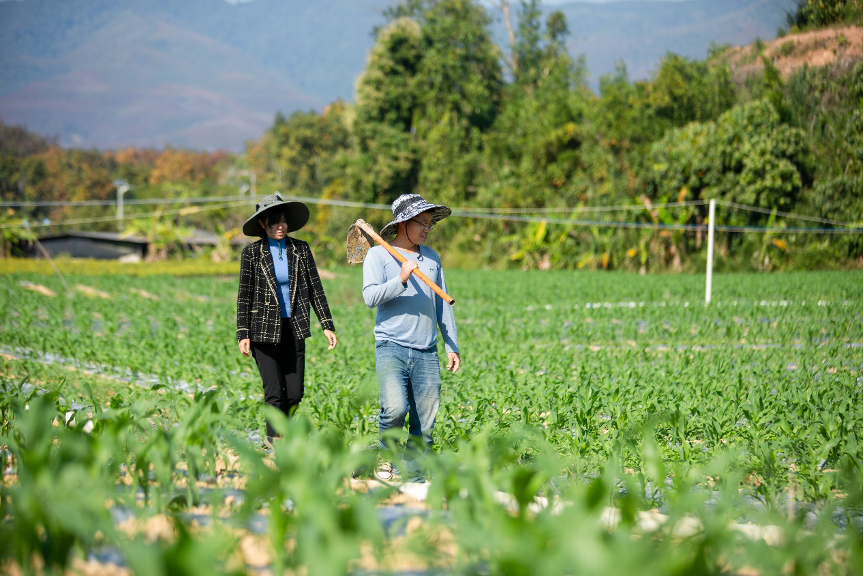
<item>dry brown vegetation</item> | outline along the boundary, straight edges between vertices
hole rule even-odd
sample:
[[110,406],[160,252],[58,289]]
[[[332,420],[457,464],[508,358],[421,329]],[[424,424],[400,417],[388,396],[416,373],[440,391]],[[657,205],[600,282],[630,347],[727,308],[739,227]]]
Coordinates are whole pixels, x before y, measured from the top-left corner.
[[814,31],[786,35],[761,45],[757,42],[752,45],[731,47],[722,54],[720,61],[727,63],[734,80],[741,81],[762,73],[764,69],[763,56],[776,66],[783,78],[787,78],[802,66],[819,67],[834,64],[848,64],[862,60],[862,26],[843,26]]

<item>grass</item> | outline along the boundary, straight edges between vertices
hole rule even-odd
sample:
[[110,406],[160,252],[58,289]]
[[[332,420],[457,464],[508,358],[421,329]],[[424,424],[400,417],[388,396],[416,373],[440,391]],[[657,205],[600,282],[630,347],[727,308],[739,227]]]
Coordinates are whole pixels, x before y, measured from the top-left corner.
[[[456,375],[445,375],[434,450],[425,461],[432,478],[426,499],[395,500],[396,490],[349,478],[373,458],[364,448],[376,438],[377,388],[372,351],[373,313],[360,300],[361,270],[341,268],[324,284],[340,336],[338,349],[328,353],[324,337],[316,333],[307,343],[307,394],[296,419],[278,422],[284,434],[274,457],[261,454],[253,438],[263,430],[262,395],[254,365],[237,352],[234,334],[236,276],[125,275],[66,273],[75,296],[68,298],[56,276],[23,271],[0,276],[0,376],[5,468],[0,555],[23,571],[64,571],[81,565],[93,551],[112,550],[135,573],[309,572],[604,573],[860,573],[862,316],[860,272],[715,275],[713,304],[705,307],[702,275],[642,276],[624,273],[447,271],[448,289],[454,297],[464,368]],[[420,512],[386,527],[381,513],[406,504]],[[61,480],[69,487],[36,506],[44,492]],[[758,538],[751,539],[734,521],[758,523]],[[34,388],[17,389],[24,377]],[[148,537],[147,526],[164,527]]]

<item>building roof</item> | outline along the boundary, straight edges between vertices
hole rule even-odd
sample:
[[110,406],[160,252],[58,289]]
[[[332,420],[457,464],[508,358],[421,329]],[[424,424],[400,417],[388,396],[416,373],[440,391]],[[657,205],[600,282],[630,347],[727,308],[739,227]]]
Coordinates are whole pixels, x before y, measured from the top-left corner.
[[[113,242],[141,244],[145,245],[149,243],[148,238],[138,235],[124,235],[124,233],[108,232],[80,231],[69,231],[64,233],[39,236],[39,241],[67,238],[83,238]],[[182,243],[194,245],[215,245],[219,242],[217,234],[207,230],[194,229],[190,234],[180,240]],[[230,241],[230,245],[244,245],[249,241],[239,235],[234,237]]]
[[67,238],[86,238],[90,239],[143,244],[148,244],[149,241],[144,237],[136,235],[124,235],[121,233],[82,231],[69,231],[65,233],[44,235],[38,237],[40,241]]

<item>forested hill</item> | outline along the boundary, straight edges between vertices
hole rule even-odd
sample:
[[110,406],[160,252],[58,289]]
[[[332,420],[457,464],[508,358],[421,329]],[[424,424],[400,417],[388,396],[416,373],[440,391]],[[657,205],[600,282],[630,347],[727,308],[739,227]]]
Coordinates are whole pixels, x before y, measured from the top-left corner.
[[623,62],[627,67],[630,77],[634,79],[647,79],[667,51],[691,58],[704,59],[712,43],[737,45],[748,44],[758,38],[767,39],[776,37],[778,28],[785,24],[785,14],[795,8],[795,0],[687,0],[650,2],[626,1],[600,4],[580,2],[573,2],[554,7],[564,13],[571,31],[566,45],[571,55],[585,54],[592,87],[596,88],[600,76],[614,70],[617,62]]
[[[7,124],[21,124],[38,133],[57,137],[62,145],[83,147],[162,146],[241,150],[245,139],[259,137],[279,111],[319,109],[339,98],[353,101],[355,80],[363,70],[372,41],[371,30],[384,22],[381,11],[396,0],[257,0],[233,5],[220,0],[132,0],[24,0],[0,2],[0,118]],[[591,85],[596,89],[598,78],[623,60],[633,80],[647,77],[667,51],[704,59],[711,43],[747,44],[758,37],[773,38],[795,0],[691,0],[679,1],[593,3],[575,2],[542,8],[547,12],[557,8],[565,14],[570,30],[566,45],[572,56],[585,55]],[[500,14],[487,3],[494,19],[491,33],[501,45],[507,40]]]
[[245,139],[257,137],[271,123],[276,111],[320,109],[332,100],[352,97],[354,78],[362,69],[372,41],[371,30],[383,21],[381,13],[389,0],[261,0],[233,5],[220,0],[26,0],[0,3],[0,117],[8,124],[22,124],[39,133],[58,136],[62,145],[106,148],[129,145],[162,147],[167,144],[192,148],[241,150]]

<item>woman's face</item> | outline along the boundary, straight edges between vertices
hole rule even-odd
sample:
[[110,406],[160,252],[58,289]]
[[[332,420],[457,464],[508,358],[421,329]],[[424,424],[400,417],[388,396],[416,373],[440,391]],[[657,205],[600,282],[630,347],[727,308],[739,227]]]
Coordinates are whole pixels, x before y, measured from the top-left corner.
[[284,215],[277,215],[270,218],[266,223],[264,219],[259,219],[259,223],[265,231],[268,237],[277,240],[282,240],[287,236],[288,230],[288,225],[285,219]]

